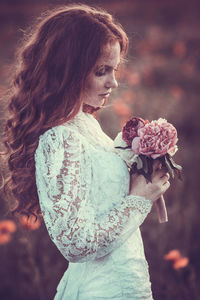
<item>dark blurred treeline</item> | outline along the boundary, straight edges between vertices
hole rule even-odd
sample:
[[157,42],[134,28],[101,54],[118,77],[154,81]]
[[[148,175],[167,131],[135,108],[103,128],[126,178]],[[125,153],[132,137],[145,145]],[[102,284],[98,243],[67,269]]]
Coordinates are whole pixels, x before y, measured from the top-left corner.
[[[199,214],[200,206],[199,202],[200,130],[199,118],[200,68],[200,2],[193,0],[161,0],[123,0],[81,1],[91,5],[98,5],[108,10],[120,21],[130,37],[130,49],[128,57],[119,72],[119,88],[113,93],[107,108],[100,112],[97,117],[106,133],[114,138],[124,123],[130,116],[135,115],[151,120],[161,117],[165,118],[177,128],[179,139],[178,145],[179,149],[175,157],[176,162],[183,166],[183,181],[174,180],[165,196],[168,210],[169,222],[164,224],[159,224],[154,209],[142,225],[142,231],[146,255],[149,262],[153,293],[155,300],[196,300],[200,298],[200,267],[199,252],[200,246],[199,231],[200,221]],[[8,206],[1,192],[0,224],[0,299],[7,300],[39,299],[41,300],[52,299],[57,285],[64,271],[67,267],[67,263],[50,240],[43,223],[36,226],[32,224],[27,225],[23,220],[19,222],[12,218],[8,211]],[[10,87],[15,68],[15,55],[21,43],[25,29],[35,22],[35,17],[48,8],[58,6],[69,3],[69,1],[49,0],[0,0],[0,90],[1,94],[0,111],[0,127],[2,132],[6,117],[4,107],[7,100],[5,95]],[[165,256],[170,250],[178,250],[171,254],[172,261]],[[7,238],[1,239],[2,232],[7,230]],[[1,223],[9,218],[13,223]],[[4,171],[4,161],[1,161],[1,167]]]

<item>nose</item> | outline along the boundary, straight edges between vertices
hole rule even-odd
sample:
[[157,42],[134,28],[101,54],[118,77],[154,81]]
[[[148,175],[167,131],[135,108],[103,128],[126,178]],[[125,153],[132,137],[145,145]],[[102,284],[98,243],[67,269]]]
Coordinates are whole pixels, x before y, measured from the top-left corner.
[[106,82],[106,88],[109,88],[107,89],[111,88],[114,89],[112,88],[117,88],[118,87],[118,83],[115,77],[115,73],[114,72],[111,74],[110,75]]

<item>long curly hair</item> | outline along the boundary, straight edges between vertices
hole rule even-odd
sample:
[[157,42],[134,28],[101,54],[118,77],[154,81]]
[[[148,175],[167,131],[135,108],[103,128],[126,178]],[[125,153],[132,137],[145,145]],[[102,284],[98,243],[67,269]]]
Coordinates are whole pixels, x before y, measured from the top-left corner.
[[[47,13],[39,22],[23,48],[20,55],[20,67],[14,79],[13,90],[8,107],[9,115],[5,128],[4,144],[7,150],[9,175],[4,185],[5,192],[10,195],[16,200],[16,206],[12,209],[13,213],[24,213],[28,215],[32,214],[36,215],[40,214],[40,210],[35,178],[35,169],[34,154],[38,144],[39,136],[52,127],[59,125],[73,118],[78,112],[83,102],[82,96],[86,83],[87,78],[101,54],[104,46],[117,40],[120,44],[122,57],[127,52],[128,44],[128,38],[121,25],[116,22],[110,14],[101,9],[97,9],[86,5],[68,5]],[[91,113],[96,109],[86,105],[84,109]]]

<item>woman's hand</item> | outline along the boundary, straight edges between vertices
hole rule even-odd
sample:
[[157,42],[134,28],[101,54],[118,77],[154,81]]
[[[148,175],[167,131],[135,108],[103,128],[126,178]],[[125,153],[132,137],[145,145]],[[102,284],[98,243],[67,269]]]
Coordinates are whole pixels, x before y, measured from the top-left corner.
[[154,164],[153,165],[152,182],[147,182],[144,176],[135,174],[131,175],[130,182],[130,190],[129,194],[132,195],[142,196],[149,200],[153,203],[155,201],[162,195],[163,195],[170,185],[169,180],[168,182],[169,178],[170,177],[165,168],[162,168],[162,165],[159,160],[155,160]]

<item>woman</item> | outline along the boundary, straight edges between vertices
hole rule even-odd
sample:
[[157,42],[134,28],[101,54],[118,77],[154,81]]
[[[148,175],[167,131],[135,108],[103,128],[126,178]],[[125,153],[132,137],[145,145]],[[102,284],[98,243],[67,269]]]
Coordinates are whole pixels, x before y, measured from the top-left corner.
[[49,235],[63,255],[70,263],[58,287],[55,299],[73,300],[118,299],[152,299],[148,270],[139,228],[151,209],[152,205],[169,187],[169,175],[155,160],[152,183],[147,183],[143,176],[130,176],[126,165],[114,151],[113,142],[102,130],[92,113],[102,107],[113,89],[117,87],[115,72],[128,49],[128,38],[120,25],[114,21],[111,15],[101,10],[82,5],[71,5],[55,11],[42,21],[23,51],[21,68],[15,80],[16,90],[9,105],[11,116],[7,123],[5,144],[10,151],[9,164],[11,176],[6,186],[10,188],[18,203],[15,212],[34,214],[42,213]]

